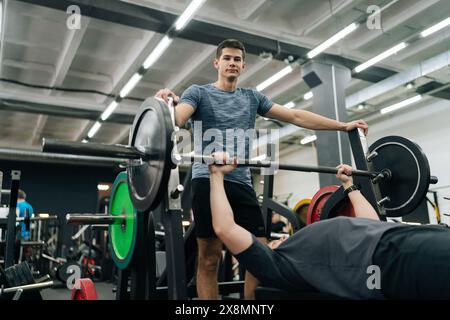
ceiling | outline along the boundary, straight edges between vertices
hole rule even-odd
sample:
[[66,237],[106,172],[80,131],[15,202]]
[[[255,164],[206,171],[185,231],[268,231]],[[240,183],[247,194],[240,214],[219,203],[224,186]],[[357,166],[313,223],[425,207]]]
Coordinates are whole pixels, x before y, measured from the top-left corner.
[[[248,47],[247,68],[240,81],[241,86],[254,87],[287,65],[285,59],[291,55],[293,59],[303,62],[292,73],[264,90],[265,94],[278,103],[296,102],[296,108],[311,108],[312,100],[304,101],[303,94],[310,90],[301,77],[305,53],[351,23],[367,15],[367,7],[374,4],[384,8],[381,14],[381,30],[370,30],[364,25],[321,55],[331,59],[339,59],[348,65],[357,65],[405,40],[414,40],[406,49],[353,77],[346,91],[347,97],[358,94],[387,78],[406,74],[425,61],[450,50],[450,26],[426,38],[415,39],[421,31],[450,16],[450,2],[446,0],[314,0],[207,0],[188,25],[174,40],[168,49],[144,75],[142,79],[90,141],[105,143],[127,143],[130,125],[142,100],[155,94],[159,88],[169,87],[179,94],[191,84],[213,83],[218,75],[212,65],[216,44],[222,39],[232,36],[241,39]],[[60,0],[3,0],[0,59],[0,148],[40,151],[42,138],[52,138],[73,141],[81,141],[100,115],[142,64],[191,0],[68,1]],[[364,101],[364,107],[348,106],[349,118],[369,118],[380,108],[413,96],[415,91],[427,93],[428,88],[435,88],[450,83],[449,63],[417,78],[410,89],[402,85],[386,86],[382,93]],[[66,25],[68,16],[65,9],[73,2],[81,7],[81,29],[71,31]],[[448,89],[443,89],[425,99],[449,99]],[[258,118],[258,127],[277,127],[286,125]],[[269,52],[273,59],[263,59]],[[299,131],[296,137],[307,133]]]

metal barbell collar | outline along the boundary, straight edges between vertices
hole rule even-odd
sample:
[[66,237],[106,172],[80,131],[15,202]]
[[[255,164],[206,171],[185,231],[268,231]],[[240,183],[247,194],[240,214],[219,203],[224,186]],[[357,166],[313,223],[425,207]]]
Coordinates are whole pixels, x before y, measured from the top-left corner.
[[23,291],[36,289],[40,289],[47,288],[53,286],[54,282],[53,281],[49,281],[47,282],[32,284],[30,284],[21,286],[11,287],[3,289],[0,289],[0,294],[3,293],[8,293],[15,292],[19,290],[23,290]]
[[384,204],[389,202],[391,201],[390,197],[387,196],[383,198],[377,202],[380,207],[384,206]]

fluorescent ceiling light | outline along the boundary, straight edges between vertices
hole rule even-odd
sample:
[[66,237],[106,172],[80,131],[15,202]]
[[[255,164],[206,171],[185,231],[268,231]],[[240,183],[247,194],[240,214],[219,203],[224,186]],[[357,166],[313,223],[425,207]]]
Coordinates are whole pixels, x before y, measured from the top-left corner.
[[101,120],[104,121],[108,118],[116,108],[118,106],[118,102],[116,101],[112,101],[102,114],[101,116]]
[[294,107],[295,107],[295,103],[292,101],[291,101],[287,103],[283,106],[290,109]]
[[330,38],[319,45],[307,53],[307,57],[310,59],[316,56],[327,49],[328,48],[354,31],[359,27],[358,23],[354,22],[346,27],[342,30],[337,33]]
[[89,137],[87,138],[92,138],[97,132],[100,128],[101,127],[101,123],[97,121],[92,127],[89,131],[87,135]]
[[417,95],[413,97],[400,102],[385,108],[381,109],[380,112],[381,114],[385,114],[399,109],[407,106],[422,99],[422,97],[421,95]]
[[268,87],[277,81],[293,71],[293,67],[292,66],[288,66],[286,67],[269,78],[257,86],[256,89],[257,91],[261,91]]
[[312,136],[308,136],[302,139],[301,140],[300,142],[302,145],[307,144],[316,140],[317,140],[317,136],[315,135],[310,135]]
[[175,29],[178,31],[182,29],[190,20],[195,12],[201,7],[206,0],[193,0],[179,17],[175,23]]
[[308,91],[310,92],[305,93],[303,97],[305,99],[303,100],[308,100],[312,98],[313,96],[313,95],[312,91]]
[[100,191],[105,191],[109,190],[110,186],[106,184],[98,184],[97,189]]
[[444,20],[423,31],[420,33],[421,37],[426,37],[450,25],[450,17],[449,17]]
[[131,90],[135,87],[142,77],[142,75],[137,73],[132,76],[132,77],[128,82],[123,88],[120,92],[120,97],[123,98],[129,94]]
[[165,35],[160,41],[157,45],[144,62],[143,65],[143,69],[147,69],[153,65],[159,58],[164,52],[166,50],[173,40],[173,39]]
[[358,73],[379,62],[394,54],[403,49],[407,46],[407,43],[403,42],[400,43],[369,60],[357,66],[354,70],[354,71]]

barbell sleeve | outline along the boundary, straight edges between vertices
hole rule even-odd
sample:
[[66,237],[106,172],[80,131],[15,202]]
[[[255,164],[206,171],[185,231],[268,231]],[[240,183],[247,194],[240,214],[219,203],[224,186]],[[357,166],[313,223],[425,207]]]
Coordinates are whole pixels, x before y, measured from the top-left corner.
[[19,222],[28,220],[31,221],[37,221],[52,220],[56,220],[59,218],[56,215],[55,216],[41,217],[33,217],[29,218],[21,217],[16,218],[16,221]]
[[124,220],[124,216],[118,216],[99,214],[66,214],[66,222],[69,224],[86,225],[93,224],[91,225],[98,224],[109,224],[109,225],[122,223],[120,222]]
[[145,158],[149,154],[142,150],[138,150],[137,148],[126,145],[112,145],[97,143],[87,143],[68,141],[64,141],[52,139],[47,139],[43,138],[42,148],[43,152],[48,152],[79,155],[86,155],[102,157],[120,158],[129,159],[140,159]]
[[25,285],[21,286],[13,287],[6,288],[1,291],[5,293],[10,293],[15,292],[19,290],[25,290],[23,291],[37,289],[42,289],[52,287],[54,283],[53,281],[49,281],[45,282],[39,283]]
[[46,274],[46,275],[41,277],[37,279],[35,279],[36,284],[37,283],[41,283],[51,281],[51,279],[50,275]]

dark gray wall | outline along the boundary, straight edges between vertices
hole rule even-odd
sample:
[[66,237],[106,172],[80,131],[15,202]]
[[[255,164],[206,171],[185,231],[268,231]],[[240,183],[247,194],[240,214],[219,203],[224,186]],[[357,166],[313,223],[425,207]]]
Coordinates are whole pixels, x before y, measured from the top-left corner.
[[[60,221],[64,221],[63,218],[67,213],[74,213],[97,212],[98,196],[97,186],[99,182],[113,182],[119,170],[114,168],[81,166],[54,164],[11,161],[6,161],[0,160],[0,169],[3,173],[3,189],[9,189],[11,178],[11,170],[21,170],[20,188],[26,192],[27,196],[27,200],[33,207],[36,213],[46,212],[60,216]],[[61,223],[63,227],[62,239],[64,244],[71,245],[70,237],[74,234],[74,227]],[[9,197],[3,195],[1,201],[2,205],[9,205]]]

